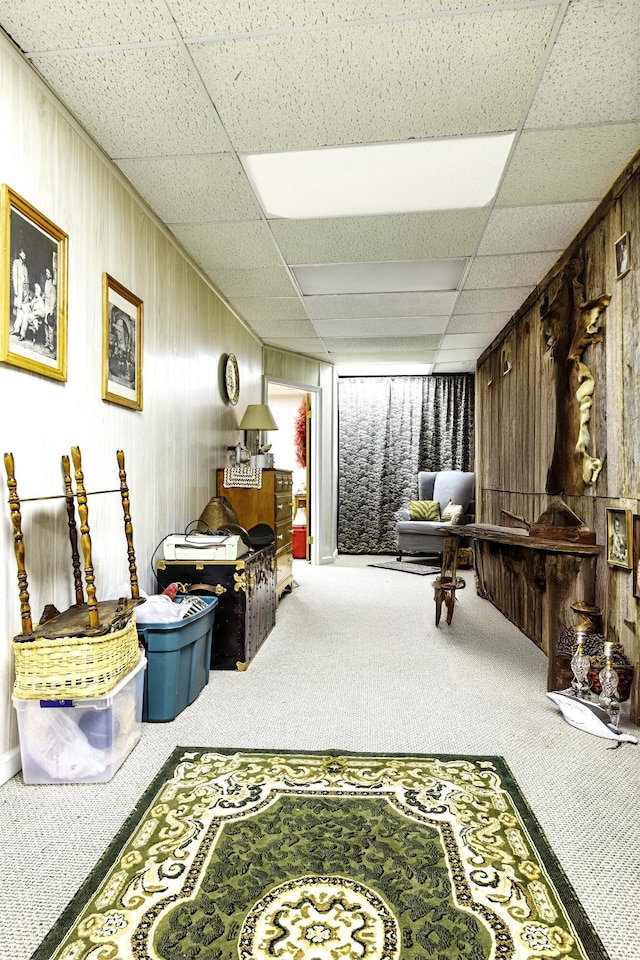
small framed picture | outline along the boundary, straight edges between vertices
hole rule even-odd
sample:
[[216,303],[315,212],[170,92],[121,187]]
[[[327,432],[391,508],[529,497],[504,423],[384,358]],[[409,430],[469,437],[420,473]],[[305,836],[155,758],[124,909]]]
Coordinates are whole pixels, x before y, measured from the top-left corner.
[[102,399],[137,410],[142,410],[142,362],[143,340],[143,301],[105,272],[103,278],[103,380]]
[[632,546],[631,511],[622,509],[607,509],[607,562],[611,565],[630,569],[632,564]]
[[633,548],[633,596],[640,599],[640,515],[633,515],[632,522]]
[[0,361],[60,381],[67,380],[67,263],[68,235],[34,207],[3,183],[0,194],[1,242],[0,296],[2,315],[0,326]]
[[625,232],[615,243],[616,273],[616,279],[620,279],[628,273],[630,269],[629,233]]

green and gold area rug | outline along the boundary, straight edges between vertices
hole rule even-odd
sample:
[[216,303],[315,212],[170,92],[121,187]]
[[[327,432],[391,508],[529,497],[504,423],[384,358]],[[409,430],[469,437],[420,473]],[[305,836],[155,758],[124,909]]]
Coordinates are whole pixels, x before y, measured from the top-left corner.
[[463,960],[559,958],[574,960],[607,960],[605,952],[503,759],[494,757],[326,754],[178,748],[145,794],[128,821],[32,960],[363,960]]

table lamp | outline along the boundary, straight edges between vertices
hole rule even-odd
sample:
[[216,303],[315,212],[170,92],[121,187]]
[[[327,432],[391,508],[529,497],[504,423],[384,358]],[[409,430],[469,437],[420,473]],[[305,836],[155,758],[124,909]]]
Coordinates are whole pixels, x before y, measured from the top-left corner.
[[263,466],[264,464],[257,461],[259,453],[261,431],[277,430],[278,428],[268,404],[248,404],[238,428],[245,431],[245,444],[251,453],[251,466]]

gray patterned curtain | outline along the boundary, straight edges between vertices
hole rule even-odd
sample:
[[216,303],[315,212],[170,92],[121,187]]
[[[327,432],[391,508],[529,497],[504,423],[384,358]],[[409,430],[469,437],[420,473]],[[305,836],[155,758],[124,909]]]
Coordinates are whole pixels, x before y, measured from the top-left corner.
[[338,380],[338,433],[339,453],[338,476],[338,550],[342,553],[394,553],[396,548],[395,524],[400,510],[417,495],[417,474],[419,470],[461,469],[473,470],[474,444],[474,379],[471,374],[445,376],[345,377]]

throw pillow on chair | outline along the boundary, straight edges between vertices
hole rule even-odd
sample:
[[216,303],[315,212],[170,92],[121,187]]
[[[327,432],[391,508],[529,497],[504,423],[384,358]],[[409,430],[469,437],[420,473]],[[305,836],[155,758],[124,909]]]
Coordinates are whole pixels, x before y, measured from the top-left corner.
[[418,520],[435,521],[440,519],[440,506],[438,501],[424,500],[411,500],[409,503],[409,520]]

